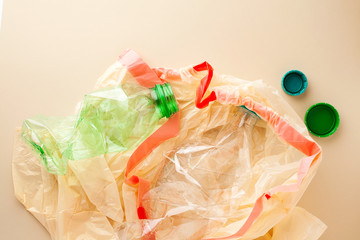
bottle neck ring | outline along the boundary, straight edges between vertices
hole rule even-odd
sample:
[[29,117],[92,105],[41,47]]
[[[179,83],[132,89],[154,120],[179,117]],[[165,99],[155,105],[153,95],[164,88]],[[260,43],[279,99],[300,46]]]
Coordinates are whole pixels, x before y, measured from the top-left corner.
[[175,98],[175,96],[172,89],[170,84],[168,83],[164,83],[166,84],[156,84],[153,90],[152,96],[155,101],[156,101],[156,105],[159,109],[161,113],[162,117],[164,117],[168,118],[179,111],[179,108]]

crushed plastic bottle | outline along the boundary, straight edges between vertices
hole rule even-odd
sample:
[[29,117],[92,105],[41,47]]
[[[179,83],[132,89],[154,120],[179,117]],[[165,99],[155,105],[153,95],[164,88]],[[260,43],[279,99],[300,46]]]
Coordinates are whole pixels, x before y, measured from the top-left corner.
[[120,86],[112,87],[99,90],[85,95],[82,102],[80,110],[77,116],[61,117],[48,117],[40,116],[25,120],[22,129],[22,135],[26,141],[30,143],[39,154],[44,164],[49,172],[62,175],[67,172],[67,160],[76,160],[89,158],[103,154],[108,153],[125,151],[138,145],[152,133],[158,124],[160,119],[164,117],[168,118],[179,110],[171,87],[169,83],[155,85],[155,87],[151,89],[143,87],[131,82],[127,82]]

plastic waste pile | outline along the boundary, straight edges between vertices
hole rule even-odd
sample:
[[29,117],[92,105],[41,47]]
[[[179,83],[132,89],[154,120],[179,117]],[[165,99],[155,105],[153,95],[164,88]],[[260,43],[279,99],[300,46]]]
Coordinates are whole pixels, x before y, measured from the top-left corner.
[[321,161],[322,149],[309,135],[306,126],[289,105],[278,95],[277,91],[260,81],[247,81],[225,75],[217,75],[207,62],[179,69],[151,68],[133,51],[128,50],[100,77],[94,91],[85,95],[78,110],[72,116],[62,117],[37,116],[25,120],[21,129],[17,129],[13,161],[13,177],[16,197],[50,233],[52,239],[95,239],[99,240],[134,239],[276,239],[318,239],[326,227],[320,220],[296,205],[312,179]]

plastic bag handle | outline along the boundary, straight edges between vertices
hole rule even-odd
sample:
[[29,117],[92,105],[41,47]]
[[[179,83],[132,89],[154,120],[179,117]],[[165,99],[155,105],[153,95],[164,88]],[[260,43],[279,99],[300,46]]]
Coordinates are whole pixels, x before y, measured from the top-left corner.
[[[212,91],[208,96],[204,98],[204,97],[212,79],[213,75],[213,69],[211,65],[207,62],[206,61],[202,63],[194,66],[191,68],[196,72],[204,71],[208,71],[208,73],[205,77],[201,79],[200,83],[196,91],[195,103],[196,107],[200,109],[204,108],[208,106],[210,102],[217,100],[215,92]],[[181,80],[182,78],[181,73],[174,69],[157,67],[156,68],[152,68],[153,72],[158,76],[158,78],[164,82]],[[193,74],[195,73],[190,73]]]
[[[169,118],[169,120],[153,133],[139,145],[129,158],[125,171],[125,183],[129,185],[137,186],[138,190],[137,207],[137,212],[139,219],[148,219],[144,208],[142,205],[142,199],[144,195],[150,188],[150,182],[147,180],[136,175],[131,175],[130,172],[134,169],[158,146],[163,142],[178,135],[180,123],[179,112]],[[127,50],[119,57],[118,61],[127,68],[127,69],[140,85],[149,88],[153,88],[157,84],[162,84],[163,82],[158,76],[142,59],[137,53],[131,50]],[[146,238],[150,239],[155,239],[153,235],[149,234]]]
[[200,84],[197,89],[196,94],[195,104],[197,108],[201,109],[206,107],[208,106],[210,102],[217,100],[215,92],[213,90],[208,96],[204,98],[204,96],[209,86],[213,76],[213,69],[211,65],[205,61],[206,62],[204,62],[193,67],[194,70],[198,72],[199,71],[208,71],[208,73],[205,77],[201,79]]

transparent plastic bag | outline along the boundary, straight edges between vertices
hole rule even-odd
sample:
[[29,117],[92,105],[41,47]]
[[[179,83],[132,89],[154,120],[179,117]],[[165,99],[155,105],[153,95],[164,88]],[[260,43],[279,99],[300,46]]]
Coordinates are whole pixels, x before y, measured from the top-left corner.
[[[230,76],[213,74],[212,67],[206,63],[177,70],[160,68],[151,69],[133,51],[127,51],[106,71],[97,84],[98,89],[115,86],[127,81],[137,81],[143,86],[148,88],[157,83],[170,82],[181,111],[164,122],[159,122],[153,133],[135,148],[69,162],[68,171],[63,177],[49,174],[40,163],[30,146],[17,135],[14,152],[13,169],[15,192],[18,198],[25,206],[49,231],[53,239],[265,239],[284,239],[286,221],[290,215],[299,220],[297,229],[312,229],[319,237],[326,227],[319,220],[304,211],[298,211],[293,215],[293,209],[315,174],[321,159],[321,148],[311,139],[302,121],[291,108],[276,92],[261,81],[245,81]],[[292,240],[304,239],[305,234],[292,236]]]

